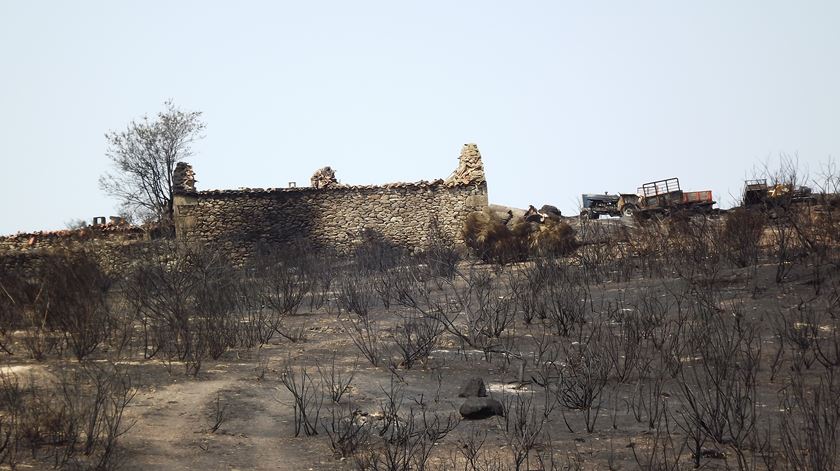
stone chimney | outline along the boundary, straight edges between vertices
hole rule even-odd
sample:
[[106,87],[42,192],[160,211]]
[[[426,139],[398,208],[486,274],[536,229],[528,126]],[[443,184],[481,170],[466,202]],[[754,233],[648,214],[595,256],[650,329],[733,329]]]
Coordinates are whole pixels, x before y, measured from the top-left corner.
[[486,182],[485,175],[480,153],[476,144],[471,143],[463,145],[460,156],[458,168],[444,181],[445,185],[451,186],[460,185],[481,184]]
[[173,172],[173,188],[175,193],[189,194],[196,192],[195,183],[196,183],[195,174],[191,166],[185,162],[178,162]]

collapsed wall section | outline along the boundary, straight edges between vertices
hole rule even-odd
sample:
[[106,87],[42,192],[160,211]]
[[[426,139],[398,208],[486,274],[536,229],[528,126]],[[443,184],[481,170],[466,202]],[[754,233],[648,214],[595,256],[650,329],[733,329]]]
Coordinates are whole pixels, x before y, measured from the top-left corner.
[[374,230],[390,243],[410,249],[426,248],[431,221],[436,220],[441,231],[457,243],[462,243],[461,230],[467,214],[487,208],[487,187],[477,147],[468,143],[462,151],[459,168],[447,181],[437,180],[432,182],[398,183],[374,186],[347,186],[338,184],[319,187],[199,191],[179,191],[175,199],[175,225],[178,238],[220,247],[235,260],[244,260],[252,255],[259,244],[281,245],[302,239],[317,247],[334,249],[346,253],[357,243],[362,230]]

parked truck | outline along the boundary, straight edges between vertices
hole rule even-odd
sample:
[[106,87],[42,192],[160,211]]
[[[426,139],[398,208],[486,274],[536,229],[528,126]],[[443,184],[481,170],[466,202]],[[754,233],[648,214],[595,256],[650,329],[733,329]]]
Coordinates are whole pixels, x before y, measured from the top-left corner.
[[743,206],[748,207],[758,207],[769,210],[776,208],[785,207],[793,203],[801,203],[815,200],[811,188],[804,186],[798,186],[788,183],[780,183],[769,185],[766,179],[746,180],[742,200]]
[[637,194],[582,194],[582,217],[597,219],[602,215],[630,217],[636,215],[643,217],[655,215],[667,215],[675,211],[705,212],[710,211],[715,203],[711,190],[686,192],[681,189],[678,177],[644,183],[638,190]]
[[680,187],[679,178],[670,178],[643,184],[639,189],[636,201],[632,203],[628,201],[624,204],[635,204],[637,208],[635,213],[641,216],[666,215],[676,212],[710,212],[715,203],[711,190],[697,191],[683,191]]

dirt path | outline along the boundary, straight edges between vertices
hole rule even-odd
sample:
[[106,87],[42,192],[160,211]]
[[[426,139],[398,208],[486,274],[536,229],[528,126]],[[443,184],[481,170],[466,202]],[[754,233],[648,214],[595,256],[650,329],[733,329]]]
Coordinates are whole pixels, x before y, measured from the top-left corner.
[[[155,388],[141,387],[127,411],[128,418],[137,422],[121,442],[125,454],[124,469],[131,470],[166,469],[173,470],[201,469],[206,470],[261,469],[284,470],[339,469],[345,464],[332,459],[324,441],[293,437],[292,408],[276,399],[284,397],[276,380],[257,380],[253,363],[220,363],[208,366],[201,379],[193,380],[176,373],[169,377],[162,365],[145,373],[167,377],[169,382]],[[217,396],[224,409],[224,421],[216,433],[211,433],[213,409]]]

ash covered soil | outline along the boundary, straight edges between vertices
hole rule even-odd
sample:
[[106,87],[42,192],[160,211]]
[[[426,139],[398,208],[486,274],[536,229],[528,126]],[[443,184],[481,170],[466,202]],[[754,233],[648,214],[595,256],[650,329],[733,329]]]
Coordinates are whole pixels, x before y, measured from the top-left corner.
[[[676,243],[673,234],[633,234],[630,241],[596,237],[572,256],[497,265],[459,262],[454,272],[439,277],[397,261],[364,268],[329,263],[317,276],[330,281],[312,285],[292,311],[283,313],[266,343],[232,340],[216,360],[205,356],[196,369],[148,338],[152,328],[136,317],[128,344],[120,353],[109,338],[84,361],[114,365],[130,377],[133,397],[126,407],[114,465],[117,469],[281,469],[438,469],[491,470],[524,469],[790,469],[840,465],[838,392],[840,273],[835,252],[783,254],[769,229],[753,258],[735,260],[720,240],[703,233],[687,233]],[[42,362],[26,358],[26,329],[9,333],[12,355],[1,354],[3,375],[44,385],[78,364],[68,347],[50,352]],[[458,410],[468,398],[458,396],[466,382],[481,377],[488,397],[500,401],[506,413],[479,420],[464,420]],[[36,459],[19,450],[19,467],[49,468],[52,462],[42,450]],[[245,282],[270,293],[273,283],[250,274]],[[239,325],[251,322],[244,310],[232,307],[228,313]],[[112,304],[125,307],[126,287],[111,291]],[[210,337],[226,336],[231,324],[214,324]],[[302,274],[292,284],[276,278],[273,286],[300,286]],[[294,383],[303,397],[297,404],[288,384]],[[152,358],[144,358],[143,349],[160,348]],[[294,296],[275,291],[274,302]],[[258,301],[255,310],[270,310],[265,301]],[[66,465],[88,463],[83,456]]]

